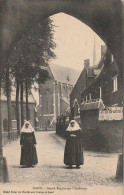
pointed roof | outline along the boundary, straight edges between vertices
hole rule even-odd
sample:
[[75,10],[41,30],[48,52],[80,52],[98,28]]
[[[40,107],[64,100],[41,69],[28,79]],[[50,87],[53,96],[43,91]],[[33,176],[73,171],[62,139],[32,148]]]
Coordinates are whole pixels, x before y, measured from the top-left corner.
[[82,71],[66,67],[61,66],[54,64],[50,64],[49,66],[51,70],[55,80],[58,82],[72,85],[75,85],[76,82],[81,72]]

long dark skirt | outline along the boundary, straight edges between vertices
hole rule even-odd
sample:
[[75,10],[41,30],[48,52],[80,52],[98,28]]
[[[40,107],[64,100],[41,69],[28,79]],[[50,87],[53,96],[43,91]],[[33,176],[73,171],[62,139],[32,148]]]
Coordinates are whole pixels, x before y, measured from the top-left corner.
[[22,145],[21,150],[21,154],[20,165],[36,165],[38,162],[37,154],[35,145],[34,145],[35,143],[34,138],[35,140],[34,135],[35,134],[22,134],[21,141]]
[[34,145],[29,143],[26,144],[21,147],[21,156],[20,165],[36,165],[38,163],[36,149]]
[[76,138],[68,138],[66,141],[65,149],[64,154],[64,164],[69,165],[82,165],[84,162],[83,151],[81,142]]

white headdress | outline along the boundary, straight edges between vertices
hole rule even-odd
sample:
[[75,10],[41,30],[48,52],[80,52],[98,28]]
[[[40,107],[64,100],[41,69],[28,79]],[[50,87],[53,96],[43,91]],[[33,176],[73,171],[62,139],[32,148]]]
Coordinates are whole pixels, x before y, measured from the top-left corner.
[[[80,130],[81,129],[79,125],[75,120],[71,120],[67,129],[65,130],[68,131],[73,131]],[[73,121],[74,125],[72,128],[71,124]]]
[[[35,131],[30,122],[29,121],[25,121],[25,122],[20,132],[23,133],[31,133]],[[30,125],[26,128],[26,124]]]

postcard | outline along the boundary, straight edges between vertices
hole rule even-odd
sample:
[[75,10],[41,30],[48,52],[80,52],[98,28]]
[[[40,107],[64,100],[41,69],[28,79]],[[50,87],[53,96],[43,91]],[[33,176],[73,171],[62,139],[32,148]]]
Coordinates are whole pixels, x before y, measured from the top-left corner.
[[71,0],[26,0],[7,0],[0,2],[0,23],[1,27],[0,48],[0,114],[0,195],[12,195],[16,194],[25,195],[29,194],[76,195],[95,195],[99,194],[104,195],[123,195],[123,135],[122,131],[123,123],[123,30],[123,2],[119,0],[100,1],[96,0],[79,0],[75,1]]

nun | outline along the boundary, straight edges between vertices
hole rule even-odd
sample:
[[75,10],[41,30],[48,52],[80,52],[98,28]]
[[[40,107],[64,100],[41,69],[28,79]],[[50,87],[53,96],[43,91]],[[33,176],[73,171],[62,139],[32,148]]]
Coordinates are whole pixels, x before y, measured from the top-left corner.
[[80,168],[80,165],[83,165],[84,161],[83,153],[82,142],[82,131],[79,125],[75,120],[71,120],[67,129],[66,130],[66,142],[64,154],[64,163],[68,168],[72,168],[73,165],[76,165],[76,168]]
[[23,126],[20,133],[21,133],[20,138],[21,152],[20,165],[24,165],[28,167],[32,167],[38,163],[36,148],[36,141],[33,127],[32,127],[30,122],[28,121],[26,121]]

